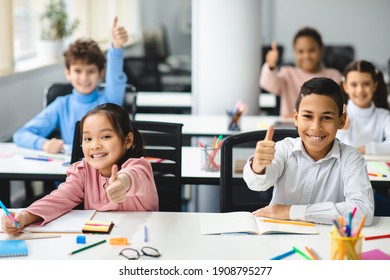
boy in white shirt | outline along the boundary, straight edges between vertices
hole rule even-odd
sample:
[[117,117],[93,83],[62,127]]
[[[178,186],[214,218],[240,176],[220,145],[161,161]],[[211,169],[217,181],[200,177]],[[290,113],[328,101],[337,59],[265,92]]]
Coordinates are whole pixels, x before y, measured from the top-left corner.
[[257,143],[254,156],[250,157],[244,169],[244,179],[250,189],[257,191],[264,191],[274,186],[273,195],[270,205],[252,212],[257,216],[284,219],[310,221],[318,223],[332,224],[332,220],[340,215],[347,219],[349,214],[356,207],[355,219],[360,219],[366,214],[365,225],[370,225],[373,219],[374,207],[373,190],[368,176],[365,159],[355,148],[344,144],[335,139],[337,131],[344,126],[346,117],[343,113],[343,98],[338,84],[329,78],[313,78],[302,85],[295,107],[294,119],[300,138],[287,138],[276,143],[272,141],[273,127],[269,127],[265,139]]

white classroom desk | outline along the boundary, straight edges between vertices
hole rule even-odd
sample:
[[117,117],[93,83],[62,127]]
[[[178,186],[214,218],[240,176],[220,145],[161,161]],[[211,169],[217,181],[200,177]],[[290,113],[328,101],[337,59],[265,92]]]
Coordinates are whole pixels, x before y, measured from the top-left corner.
[[[64,180],[66,176],[66,171],[68,167],[64,162],[69,162],[70,155],[50,155],[41,151],[26,149],[18,147],[13,143],[0,143],[0,179],[17,180]],[[199,147],[182,146],[182,176],[183,184],[210,184],[219,185],[220,172],[210,172],[201,170],[201,151]],[[390,170],[385,163],[390,157],[383,157],[381,161],[377,161],[378,157],[373,157],[367,156],[367,166],[369,172],[386,174],[387,177],[369,177],[374,184],[381,182],[385,183],[388,189],[390,186]],[[39,161],[24,159],[25,156],[35,156],[38,155],[45,155],[62,158],[63,159],[56,159],[50,162],[44,161]],[[244,155],[241,159],[247,159],[252,152],[252,149],[245,149]],[[387,172],[383,172],[387,169]]]
[[[50,155],[44,152],[30,149],[21,148],[12,143],[0,143],[0,179],[17,180],[64,180],[66,177],[66,171],[69,165],[63,164],[70,161],[70,155]],[[201,170],[200,157],[200,149],[197,147],[192,147],[182,146],[182,178],[184,184],[203,184],[206,183],[219,185],[220,172],[207,172]],[[50,161],[39,161],[24,159],[25,156],[37,156],[37,155],[58,157],[62,159]]]
[[[191,108],[193,103],[192,98],[192,92],[137,92],[137,107],[144,108],[173,108]],[[273,94],[269,93],[260,93],[258,101],[259,108],[263,108],[268,109],[277,107],[276,98]]]
[[192,104],[192,94],[188,92],[137,92],[137,107],[178,107],[191,108]]
[[289,121],[285,119],[275,116],[244,115],[243,115],[239,121],[241,129],[240,131],[229,131],[228,129],[229,119],[227,115],[199,115],[177,114],[144,114],[140,113],[135,116],[135,120],[154,121],[177,123],[183,123],[182,134],[188,136],[217,136],[221,135],[226,136],[244,132],[255,131],[255,130],[266,129],[271,125],[278,121]]
[[[28,256],[18,257],[17,260],[97,260],[101,259],[114,260],[127,260],[117,254],[124,248],[128,247],[139,249],[145,245],[155,247],[162,254],[158,260],[267,260],[275,256],[288,251],[294,246],[304,251],[305,246],[311,247],[317,252],[321,259],[330,259],[330,253],[329,233],[331,229],[330,225],[316,225],[319,235],[276,234],[270,235],[200,235],[200,215],[210,215],[206,213],[141,212],[97,212],[93,219],[99,221],[113,221],[115,226],[109,235],[86,235],[87,245],[105,239],[116,237],[127,237],[131,245],[125,246],[111,246],[108,242],[73,255],[67,255],[70,252],[86,245],[76,243],[76,234],[61,234],[61,238],[27,240],[29,252]],[[365,236],[385,234],[390,233],[390,217],[375,217],[373,226],[363,228],[362,232]],[[363,241],[363,252],[378,248],[390,255],[390,243],[387,238],[368,241]],[[149,242],[145,243],[143,239],[144,225],[148,226]],[[293,254],[284,260],[305,260],[298,254]],[[143,256],[141,260],[149,260],[154,258]],[[0,238],[5,239],[6,235],[0,232]]]

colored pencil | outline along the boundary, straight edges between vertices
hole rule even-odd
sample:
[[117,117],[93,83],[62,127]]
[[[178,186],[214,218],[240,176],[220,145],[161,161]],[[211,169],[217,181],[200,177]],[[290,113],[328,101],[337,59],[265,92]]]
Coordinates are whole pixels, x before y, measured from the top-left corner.
[[293,249],[287,252],[276,256],[270,259],[271,260],[280,260],[289,256],[295,253],[296,251]]
[[300,250],[298,249],[294,246],[292,247],[295,252],[299,254],[307,260],[312,260],[312,259]]
[[81,248],[76,250],[69,253],[69,255],[72,255],[88,249],[104,243],[106,242],[105,238],[104,240],[102,240],[98,242],[92,244]]

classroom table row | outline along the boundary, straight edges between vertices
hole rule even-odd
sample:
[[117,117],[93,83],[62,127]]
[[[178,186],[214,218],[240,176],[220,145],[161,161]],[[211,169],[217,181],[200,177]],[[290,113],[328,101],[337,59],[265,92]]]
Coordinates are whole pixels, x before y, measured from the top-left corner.
[[[0,143],[0,180],[57,180],[61,181],[65,179],[70,155],[53,155],[40,151],[21,148],[12,143]],[[202,184],[209,185],[220,185],[220,171],[213,172],[202,170],[201,165],[201,159],[202,153],[200,148],[192,146],[182,146],[182,183],[196,185]],[[382,156],[367,156],[367,164],[368,172],[376,174],[383,174],[387,177],[370,176],[373,187],[377,189],[388,189],[390,186],[390,171],[389,167],[386,163],[390,161],[390,157]],[[1,186],[0,198],[5,202],[9,202],[9,190],[5,191],[5,186]],[[240,151],[241,157],[241,161],[246,160],[251,153],[251,149],[245,149],[245,151]],[[43,158],[47,157],[51,161],[29,159],[37,157]],[[242,176],[240,173],[235,175]]]
[[[28,256],[17,257],[22,260],[96,260],[100,259],[115,260],[127,260],[118,253],[123,249],[129,247],[139,250],[144,246],[150,246],[155,248],[162,254],[157,260],[266,260],[291,250],[293,246],[302,250],[307,246],[313,249],[318,254],[319,258],[325,260],[330,259],[330,239],[331,225],[316,225],[319,234],[313,235],[286,234],[250,235],[241,234],[237,235],[202,235],[200,219],[201,215],[210,215],[214,213],[184,213],[162,212],[97,212],[92,220],[99,221],[113,221],[115,226],[109,235],[100,235],[86,234],[87,244],[76,244],[76,236],[81,234],[62,233],[59,237],[27,240],[28,250]],[[388,234],[390,230],[390,217],[375,217],[373,225],[369,227],[363,227],[362,234],[366,236]],[[390,243],[386,238],[367,241],[363,239],[362,252],[379,249],[390,255]],[[106,243],[72,255],[68,253],[82,247],[106,239]],[[129,245],[110,245],[108,238],[125,237],[129,240]],[[305,260],[300,254],[293,254],[284,260]],[[144,229],[146,225],[148,237],[146,243],[144,237]],[[141,260],[149,260],[154,258],[141,255]],[[0,233],[0,239],[8,238],[4,233]]]
[[[229,123],[229,119],[228,115],[200,115],[178,114],[152,114],[140,113],[135,115],[135,120],[148,121],[155,121],[175,123],[182,123],[183,125],[182,132],[183,136],[196,137],[206,136],[210,137],[222,135],[225,136],[232,135],[243,132],[255,131],[261,129],[266,129],[271,125],[275,125],[275,122],[280,127],[285,127],[292,128],[294,127],[291,119],[287,119],[276,116],[243,115],[239,121],[240,131],[232,131],[228,129]],[[284,126],[280,125],[282,122]]]
[[[137,111],[141,113],[171,113],[186,114],[191,113],[192,105],[193,104],[191,92],[138,92],[136,104],[137,104]],[[260,110],[265,112],[273,110],[277,106],[276,97],[269,93],[260,93],[258,101]]]

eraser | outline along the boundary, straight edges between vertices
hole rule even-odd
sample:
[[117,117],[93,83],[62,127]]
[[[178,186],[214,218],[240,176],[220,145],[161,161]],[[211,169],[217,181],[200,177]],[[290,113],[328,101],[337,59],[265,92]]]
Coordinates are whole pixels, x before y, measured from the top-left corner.
[[86,237],[81,235],[78,235],[76,239],[76,243],[79,244],[85,244],[86,242]]
[[109,241],[110,245],[128,245],[128,239],[125,237],[120,237],[118,238],[110,238]]

